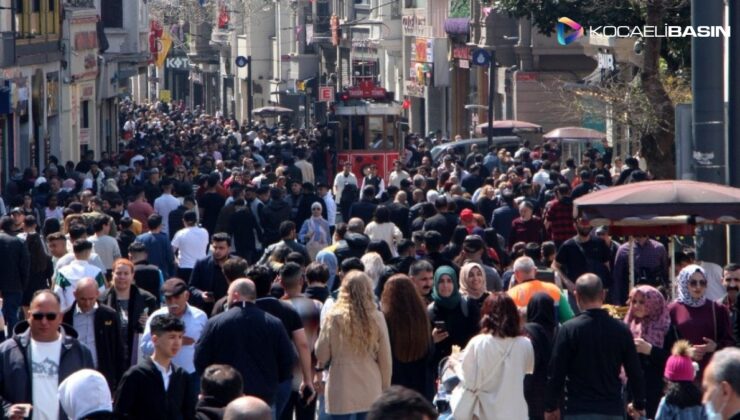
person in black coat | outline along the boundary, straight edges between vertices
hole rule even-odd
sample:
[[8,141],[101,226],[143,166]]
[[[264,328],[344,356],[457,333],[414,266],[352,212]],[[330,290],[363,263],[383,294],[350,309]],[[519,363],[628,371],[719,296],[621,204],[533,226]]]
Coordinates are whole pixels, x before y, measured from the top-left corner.
[[247,379],[244,383],[244,394],[258,397],[269,404],[274,403],[279,384],[291,378],[296,359],[295,351],[281,320],[256,307],[256,289],[252,280],[240,279],[231,284],[228,291],[229,309],[225,312],[210,319],[207,323],[200,339],[196,344],[194,360],[196,371],[202,375],[206,368],[214,363],[231,365]]
[[533,373],[525,376],[524,383],[524,393],[529,411],[529,418],[535,420],[544,418],[544,394],[547,381],[547,367],[552,351],[554,340],[558,325],[554,300],[543,291],[532,296],[527,306],[527,322],[524,327],[526,335],[530,338],[535,354],[535,365]]
[[23,293],[30,281],[30,256],[28,250],[23,241],[9,234],[13,229],[14,221],[8,216],[3,216],[0,220],[0,265],[3,269],[3,274],[0,278],[0,292],[4,300],[2,311],[6,323],[10,329],[18,322],[18,310],[21,306]]
[[215,364],[207,367],[204,372],[201,378],[199,399],[196,405],[196,420],[221,420],[224,414],[225,408],[230,402],[243,395],[243,380],[241,374],[231,366]]
[[82,326],[86,325],[83,318],[92,310],[94,348],[90,348],[96,363],[96,370],[103,374],[109,387],[112,391],[116,389],[119,380],[126,369],[119,319],[116,311],[106,305],[102,304],[95,306],[99,293],[96,282],[90,278],[80,280],[74,293],[76,300],[63,316],[63,322],[74,327],[78,334],[78,340],[84,343],[88,343],[91,337],[87,337],[88,333]]
[[266,247],[279,241],[281,237],[279,232],[280,224],[284,221],[291,219],[291,207],[283,198],[283,193],[281,189],[273,188],[270,193],[270,199],[262,209],[259,219],[263,222],[264,240],[263,245]]
[[447,217],[448,199],[443,196],[438,196],[434,204],[437,211],[437,214],[427,218],[423,225],[423,230],[428,231],[433,230],[439,232],[443,238],[448,238],[452,237],[454,229],[457,224]]
[[[195,405],[196,397],[193,393],[188,373],[171,362],[181,348],[185,326],[183,322],[171,314],[155,316],[150,323],[155,354],[129,369],[122,378],[116,394],[114,411],[118,419],[155,420],[189,420],[195,418]],[[164,383],[163,370],[168,372],[168,382]]]
[[362,197],[360,201],[352,204],[348,215],[350,219],[354,217],[360,218],[367,226],[372,220],[377,206],[374,202],[375,194],[376,194],[375,189],[372,185],[367,185],[362,192]]
[[252,212],[250,208],[246,206],[244,199],[236,199],[235,204],[236,210],[230,219],[227,231],[233,237],[236,254],[252,263],[256,262],[259,256],[256,253],[256,240],[262,241],[263,237],[263,232]]
[[311,208],[313,204],[317,202],[322,204],[322,217],[326,220],[328,217],[327,209],[324,201],[315,192],[314,184],[306,182],[302,186],[302,198],[298,207],[297,215],[294,220],[297,226],[301,226],[304,221],[312,217],[312,212]]

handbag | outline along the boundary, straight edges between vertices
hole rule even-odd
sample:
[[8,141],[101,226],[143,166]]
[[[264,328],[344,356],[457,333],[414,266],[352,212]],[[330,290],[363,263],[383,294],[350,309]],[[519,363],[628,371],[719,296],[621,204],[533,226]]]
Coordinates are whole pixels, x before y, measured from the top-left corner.
[[[465,387],[462,381],[453,391],[450,400],[450,405],[452,409],[453,418],[458,419],[479,419],[478,414],[479,397],[478,392]],[[508,357],[515,343],[515,340],[512,341],[494,368],[490,370],[489,374],[482,383],[483,385],[496,375],[500,374],[499,368]]]

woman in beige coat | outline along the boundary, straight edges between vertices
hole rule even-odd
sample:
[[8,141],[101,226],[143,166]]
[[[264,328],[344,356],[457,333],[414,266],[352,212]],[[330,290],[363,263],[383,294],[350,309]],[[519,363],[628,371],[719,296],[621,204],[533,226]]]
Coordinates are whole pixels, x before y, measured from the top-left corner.
[[344,277],[338,299],[322,323],[320,333],[316,345],[316,354],[319,370],[326,368],[329,373],[325,391],[326,411],[332,420],[349,419],[354,413],[356,420],[364,420],[371,405],[391,383],[392,361],[388,330],[383,316],[374,302],[371,279],[364,273],[359,271],[352,271]]

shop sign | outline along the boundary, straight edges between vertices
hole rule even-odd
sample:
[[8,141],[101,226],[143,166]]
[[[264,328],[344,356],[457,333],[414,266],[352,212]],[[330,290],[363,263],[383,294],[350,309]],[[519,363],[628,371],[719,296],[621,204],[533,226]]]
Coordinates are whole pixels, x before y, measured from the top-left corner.
[[471,50],[469,46],[463,45],[453,45],[452,50],[452,55],[453,59],[466,60],[470,60],[471,56]]
[[402,27],[403,35],[412,36],[426,36],[430,34],[430,28],[427,24],[427,20],[425,14],[426,10],[422,9],[413,14],[402,16]]
[[415,80],[405,80],[405,95],[411,97],[419,97],[424,98],[424,86],[420,84]]
[[434,50],[433,38],[416,38],[415,47],[415,53],[416,61],[419,62],[433,63],[434,58],[433,54]]
[[458,60],[458,64],[459,68],[464,69],[468,69],[470,68],[470,64],[469,60]]

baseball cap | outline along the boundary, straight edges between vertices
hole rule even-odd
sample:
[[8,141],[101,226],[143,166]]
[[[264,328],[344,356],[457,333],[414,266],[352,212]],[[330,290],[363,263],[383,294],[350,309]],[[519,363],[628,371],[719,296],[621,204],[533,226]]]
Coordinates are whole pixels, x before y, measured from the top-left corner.
[[10,214],[17,213],[23,213],[22,209],[19,207],[14,207],[10,212]]
[[177,278],[171,278],[164,282],[162,289],[162,291],[165,297],[170,297],[179,295],[184,292],[188,290],[187,284],[181,279]]

